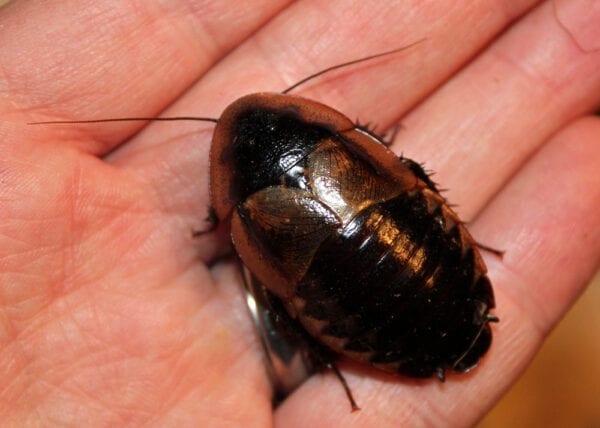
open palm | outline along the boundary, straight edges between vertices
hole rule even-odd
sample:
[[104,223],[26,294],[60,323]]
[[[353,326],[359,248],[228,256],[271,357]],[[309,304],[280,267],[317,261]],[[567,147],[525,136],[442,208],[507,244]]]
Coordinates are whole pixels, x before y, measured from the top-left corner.
[[[587,115],[600,103],[600,12],[596,3],[583,1],[443,2],[316,2],[261,1],[241,2],[177,0],[168,3],[77,1],[50,8],[16,0],[0,9],[0,367],[0,414],[14,424],[125,424],[266,426],[274,422],[286,426],[374,424],[378,426],[469,425],[481,417],[519,376],[547,334],[573,302],[599,265],[600,243],[600,119]],[[228,248],[227,226],[193,240],[192,231],[204,228],[209,207],[208,156],[213,125],[204,122],[124,123],[27,126],[30,121],[164,115],[218,116],[228,103],[249,92],[281,90],[313,72],[335,64],[406,45],[424,37],[425,41],[395,56],[339,70],[311,82],[295,91],[383,129],[401,121],[402,127],[391,149],[435,169],[436,177],[478,241],[506,251],[504,259],[484,254],[495,290],[500,323],[494,326],[494,343],[478,368],[469,374],[450,376],[447,383],[408,380],[345,362],[341,366],[363,411],[350,414],[344,391],[330,372],[310,378],[274,412],[260,348],[245,302],[237,268],[231,258],[219,258]]]

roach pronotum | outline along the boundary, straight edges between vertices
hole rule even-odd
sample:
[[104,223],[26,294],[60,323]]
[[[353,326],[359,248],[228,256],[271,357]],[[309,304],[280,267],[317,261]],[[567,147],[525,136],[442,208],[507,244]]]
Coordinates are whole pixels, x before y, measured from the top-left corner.
[[256,93],[242,97],[229,105],[218,119],[192,117],[107,119],[51,123],[71,123],[136,120],[199,120],[216,122],[210,153],[211,200],[215,223],[230,222],[232,243],[248,272],[246,277],[255,297],[279,320],[278,331],[310,355],[316,365],[331,367],[342,381],[354,410],[358,408],[346,383],[332,361],[340,355],[385,371],[413,377],[436,376],[443,381],[446,370],[464,372],[474,367],[491,345],[492,334],[489,323],[498,319],[489,312],[494,306],[493,292],[477,244],[422,167],[414,161],[394,154],[383,139],[326,105],[287,93],[306,81],[331,70],[405,50],[409,46],[330,67],[312,75],[280,93]]

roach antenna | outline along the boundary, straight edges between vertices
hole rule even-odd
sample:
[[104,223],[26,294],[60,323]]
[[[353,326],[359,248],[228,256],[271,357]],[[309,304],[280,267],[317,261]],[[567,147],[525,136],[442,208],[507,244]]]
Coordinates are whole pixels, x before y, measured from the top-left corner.
[[281,92],[282,94],[286,94],[301,85],[314,78],[324,74],[328,72],[347,66],[370,60],[389,55],[405,50],[414,46],[427,39],[423,38],[410,44],[388,51],[353,60],[351,61],[329,67],[313,74],[303,79]]
[[[29,125],[61,124],[94,123],[137,121],[201,121],[218,123],[218,119],[206,117],[198,117],[183,116],[179,117],[137,117],[79,120],[42,121],[26,123]],[[312,79],[334,70],[351,65],[390,55],[397,53],[412,47],[427,39],[423,38],[412,43],[392,50],[368,56],[332,66],[315,73],[303,79],[281,92],[281,94],[286,94],[296,88]]]
[[33,122],[26,123],[29,125],[54,124],[65,124],[88,123],[118,122],[133,121],[201,121],[218,123],[218,119],[205,117],[192,117],[183,116],[179,117],[139,117],[117,118],[82,120],[47,121]]

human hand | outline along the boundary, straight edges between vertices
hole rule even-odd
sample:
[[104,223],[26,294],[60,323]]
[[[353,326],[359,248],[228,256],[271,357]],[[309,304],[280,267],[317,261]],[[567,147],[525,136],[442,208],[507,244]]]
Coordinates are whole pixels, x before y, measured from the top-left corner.
[[[78,2],[45,9],[28,2],[14,2],[0,9],[0,113],[0,210],[0,287],[2,392],[0,414],[13,424],[129,424],[265,426],[272,423],[286,426],[369,425],[468,425],[480,418],[518,377],[540,345],[598,268],[600,246],[597,213],[600,208],[600,120],[588,115],[600,102],[599,12],[584,6],[586,2],[517,2],[405,4],[396,6],[374,1],[327,3],[327,7],[305,2],[289,5],[283,1],[199,4],[194,2],[142,3]],[[403,126],[392,148],[438,172],[436,178],[477,240],[506,252],[503,260],[484,254],[494,287],[500,323],[493,326],[494,342],[478,368],[466,375],[450,375],[446,383],[401,378],[345,362],[340,365],[363,411],[350,413],[345,394],[331,372],[311,377],[274,412],[260,349],[233,260],[221,260],[207,267],[227,246],[226,228],[193,240],[190,231],[203,228],[208,208],[208,155],[213,125],[189,122],[143,124],[139,122],[26,127],[30,121],[161,115],[217,116],[232,100],[255,91],[278,91],[322,68],[425,39],[422,43],[400,54],[326,75],[295,91],[384,129],[400,121]]]

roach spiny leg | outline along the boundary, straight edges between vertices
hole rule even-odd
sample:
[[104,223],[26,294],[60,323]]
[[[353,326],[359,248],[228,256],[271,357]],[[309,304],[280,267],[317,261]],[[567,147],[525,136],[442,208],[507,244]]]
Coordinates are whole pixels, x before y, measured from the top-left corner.
[[491,253],[502,259],[505,252],[504,250],[499,250],[489,246],[480,243],[476,241],[475,242],[476,246],[480,249]]
[[436,374],[439,380],[443,383],[444,383],[446,379],[445,377],[444,370],[440,367],[439,366],[436,370]]
[[500,321],[498,317],[494,315],[487,313],[486,316],[487,323],[492,322],[496,323]]
[[396,138],[399,131],[402,126],[402,125],[398,123],[394,127],[391,132],[389,136],[386,134],[382,140],[383,140],[386,147],[390,147],[393,143]]
[[203,235],[214,231],[218,228],[219,224],[219,220],[215,211],[213,207],[210,207],[208,216],[203,220],[209,224],[208,229],[202,230],[192,230],[192,238],[196,238]]
[[350,402],[351,406],[353,412],[360,410],[360,408],[357,404],[354,398],[351,390],[346,380],[335,364],[331,362],[329,362],[324,365],[334,372],[342,384],[343,387]]

